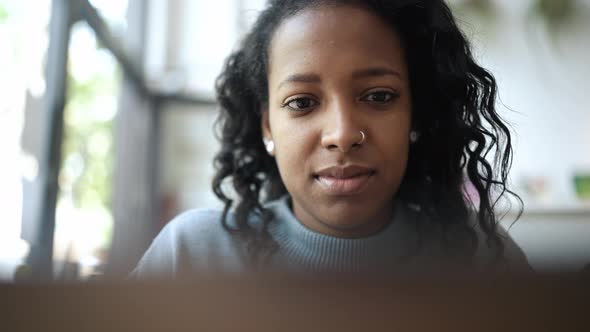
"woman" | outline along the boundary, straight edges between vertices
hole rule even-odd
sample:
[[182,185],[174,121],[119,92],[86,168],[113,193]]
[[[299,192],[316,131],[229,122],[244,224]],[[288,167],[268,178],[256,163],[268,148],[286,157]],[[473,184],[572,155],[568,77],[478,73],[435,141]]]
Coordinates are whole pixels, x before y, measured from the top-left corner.
[[[221,149],[215,160],[217,172],[213,182],[214,193],[226,204],[223,211],[189,211],[176,218],[161,232],[136,268],[135,275],[179,276],[201,271],[246,271],[257,267],[293,271],[400,271],[405,272],[496,271],[529,269],[525,256],[497,224],[494,209],[496,198],[512,193],[505,187],[512,154],[510,132],[495,110],[496,84],[493,76],[474,62],[468,44],[456,24],[450,10],[442,0],[353,1],[337,0],[273,0],[260,16],[238,50],[230,56],[217,82]],[[466,178],[477,191],[477,207],[463,191]],[[232,195],[225,189],[227,180],[234,186]],[[495,151],[495,166],[486,160]]]

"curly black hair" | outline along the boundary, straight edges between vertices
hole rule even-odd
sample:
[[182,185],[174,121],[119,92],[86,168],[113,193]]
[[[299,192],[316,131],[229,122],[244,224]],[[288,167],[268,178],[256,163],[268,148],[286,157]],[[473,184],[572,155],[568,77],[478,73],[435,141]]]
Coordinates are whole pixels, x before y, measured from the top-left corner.
[[[279,174],[275,160],[267,154],[262,141],[261,117],[268,105],[268,49],[275,30],[286,19],[307,8],[322,5],[348,5],[363,6],[388,23],[401,37],[409,69],[412,100],[413,128],[421,133],[420,139],[410,149],[407,169],[396,197],[415,210],[417,228],[439,227],[444,230],[446,251],[474,255],[478,244],[478,237],[472,223],[473,219],[486,236],[486,244],[495,250],[495,263],[502,262],[504,246],[497,229],[496,203],[501,198],[512,194],[522,204],[520,198],[508,188],[508,174],[512,160],[511,132],[496,110],[497,85],[493,76],[475,62],[468,42],[458,26],[448,6],[440,0],[271,0],[237,50],[229,56],[216,83],[216,88],[220,109],[217,125],[221,148],[214,160],[216,171],[212,184],[213,192],[226,204],[220,221],[226,230],[240,234],[248,241],[253,258],[264,257],[261,253],[271,254],[277,248],[267,229],[273,218],[272,213],[263,206],[264,202],[275,199],[287,193]],[[464,194],[465,178],[471,182],[479,195],[478,207]],[[262,219],[262,227],[253,227],[248,221],[252,215]],[[233,181],[233,194],[224,190],[226,179]],[[228,213],[233,207],[235,225],[228,225]]]

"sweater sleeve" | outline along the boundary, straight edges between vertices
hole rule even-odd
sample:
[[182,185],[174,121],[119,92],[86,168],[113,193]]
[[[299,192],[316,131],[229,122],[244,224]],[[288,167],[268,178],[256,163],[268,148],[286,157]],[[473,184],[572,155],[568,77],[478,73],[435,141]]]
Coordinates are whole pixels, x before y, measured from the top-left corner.
[[138,263],[136,267],[131,273],[129,277],[132,279],[147,279],[156,278],[169,279],[174,278],[177,270],[178,246],[178,235],[175,229],[180,218],[177,217],[166,225],[153,241]]
[[189,277],[194,274],[230,271],[239,271],[244,265],[243,247],[236,237],[224,229],[220,222],[221,212],[216,210],[190,210],[180,215],[167,224],[154,240],[139,262],[137,266],[129,277],[133,279],[177,279],[181,277]]
[[472,224],[478,237],[478,248],[477,257],[479,261],[478,265],[486,271],[489,267],[488,263],[493,263],[494,269],[498,269],[498,272],[518,273],[525,273],[534,272],[528,262],[528,260],[524,252],[508,233],[501,225],[497,225],[496,232],[500,239],[504,248],[503,251],[503,259],[502,264],[498,265],[494,264],[495,258],[496,248],[487,242],[487,235],[483,231],[475,219],[474,218]]

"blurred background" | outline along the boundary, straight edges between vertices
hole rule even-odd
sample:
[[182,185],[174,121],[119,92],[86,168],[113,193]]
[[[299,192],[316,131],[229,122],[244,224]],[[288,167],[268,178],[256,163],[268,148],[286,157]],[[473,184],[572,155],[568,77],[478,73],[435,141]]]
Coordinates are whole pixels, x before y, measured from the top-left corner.
[[[212,134],[216,111],[213,86],[224,60],[264,6],[265,0],[0,0],[0,179],[0,280],[13,280],[15,275],[33,274],[45,278],[75,280],[101,276],[124,276],[130,271],[162,226],[180,211],[192,208],[214,208],[222,206],[211,193],[212,158],[219,145]],[[515,151],[511,180],[514,190],[524,198],[525,210],[519,222],[512,224],[516,211],[510,209],[503,222],[537,271],[575,271],[590,263],[590,115],[586,85],[590,76],[588,57],[590,50],[590,0],[448,0],[467,36],[471,39],[477,59],[496,76],[500,87],[498,109],[513,128]]]

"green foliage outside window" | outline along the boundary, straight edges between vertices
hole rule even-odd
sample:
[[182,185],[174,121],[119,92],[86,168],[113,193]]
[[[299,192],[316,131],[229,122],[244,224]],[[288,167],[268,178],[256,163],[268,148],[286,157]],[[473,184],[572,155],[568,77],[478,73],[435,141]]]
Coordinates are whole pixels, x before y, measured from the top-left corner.
[[[69,74],[68,81],[68,91],[67,102],[64,115],[64,131],[62,169],[60,175],[60,184],[62,195],[69,194],[75,208],[86,211],[97,211],[102,214],[110,213],[113,176],[114,148],[113,143],[113,115],[117,107],[116,102],[119,91],[120,72],[114,64],[112,70],[103,72],[97,71],[90,77],[80,80]],[[101,235],[105,248],[110,243],[112,226]]]
[[2,23],[6,21],[8,19],[9,15],[9,14],[6,8],[0,3],[0,23]]

